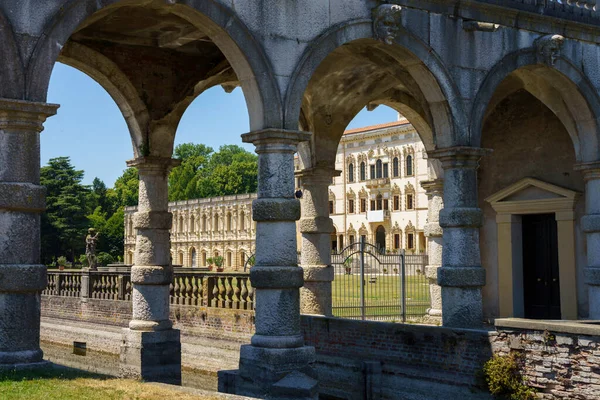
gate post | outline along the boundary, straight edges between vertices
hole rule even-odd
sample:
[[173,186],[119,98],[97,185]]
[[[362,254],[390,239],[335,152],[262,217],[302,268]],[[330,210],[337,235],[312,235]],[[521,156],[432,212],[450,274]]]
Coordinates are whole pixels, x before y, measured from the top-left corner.
[[361,319],[364,320],[366,319],[366,314],[365,291],[365,258],[364,260],[365,254],[365,238],[361,236],[360,247],[360,293],[361,315]]
[[332,177],[341,174],[332,168],[317,167],[303,170],[296,175],[301,178],[301,185],[304,190],[301,200],[301,218],[299,222],[299,229],[302,234],[301,264],[304,276],[304,285],[301,289],[301,314],[332,316],[332,282],[334,278],[334,270],[331,264],[331,255],[330,236],[333,231],[333,223],[329,215],[329,187]]
[[429,282],[431,306],[427,312],[430,317],[439,318],[442,316],[442,301],[441,288],[437,283],[438,273],[438,269],[442,264],[443,232],[439,220],[439,215],[444,206],[443,199],[443,179],[436,179],[434,180],[421,182],[421,185],[426,192],[428,199],[428,211],[427,222],[424,228],[424,233],[427,238],[428,258],[428,264],[425,268],[425,272]]
[[483,323],[482,288],[485,284],[486,274],[481,265],[479,242],[479,229],[482,223],[482,210],[478,207],[477,190],[477,172],[480,158],[488,152],[484,149],[471,147],[455,147],[431,151],[429,157],[439,159],[444,169],[444,209],[440,211],[440,225],[443,229],[442,267],[438,269],[438,284],[442,287],[443,326],[463,328],[480,328]]

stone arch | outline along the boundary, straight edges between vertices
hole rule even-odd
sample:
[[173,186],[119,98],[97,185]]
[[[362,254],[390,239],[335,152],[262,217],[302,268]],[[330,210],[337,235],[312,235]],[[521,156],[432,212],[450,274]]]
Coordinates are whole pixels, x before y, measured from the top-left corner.
[[482,132],[484,120],[500,101],[518,90],[524,89],[538,99],[558,117],[571,137],[578,162],[594,161],[600,159],[600,133],[597,121],[600,116],[600,99],[593,85],[584,73],[573,64],[564,54],[558,55],[553,65],[540,63],[536,50],[530,48],[511,53],[506,56],[491,69],[484,80],[475,99],[471,113],[470,138],[471,145],[477,147],[481,145]]
[[0,59],[3,63],[2,73],[0,75],[0,98],[24,99],[25,81],[24,70],[16,43],[13,30],[11,25],[2,12],[0,10],[0,40],[2,44],[0,47]]
[[[247,27],[236,15],[234,11],[217,0],[185,0],[175,4],[156,3],[169,8],[170,12],[182,18],[207,34],[228,60],[237,75],[246,98],[252,131],[268,127],[281,127],[282,101],[271,65],[264,52]],[[94,20],[100,16],[110,12],[112,7],[124,2],[117,0],[67,0],[57,13],[45,27],[31,57],[33,61],[27,69],[25,86],[26,98],[35,101],[45,101],[53,67],[63,47],[74,32],[84,24]],[[146,0],[130,0],[127,5],[142,5],[149,2]]]
[[[400,33],[392,46],[380,45],[373,38],[372,19],[358,19],[334,26],[323,34],[307,49],[293,74],[286,93],[284,108],[286,129],[298,129],[298,123],[301,119],[301,110],[304,93],[316,71],[331,53],[342,46],[359,41],[367,41],[391,57],[398,61],[400,52],[404,57],[411,57],[413,62],[412,71],[416,81],[430,106],[431,132],[432,138],[422,137],[422,141],[431,149],[436,146],[444,147],[465,142],[465,138],[459,136],[467,125],[464,111],[461,104],[455,100],[460,98],[459,91],[449,73],[441,60],[430,47],[404,28],[400,27]],[[413,109],[408,101],[404,113],[413,117],[421,114],[420,110]],[[395,103],[390,100],[380,102],[394,107]],[[417,120],[414,126],[423,126],[422,120]],[[421,129],[420,135],[429,134]],[[369,101],[380,100],[375,98]]]

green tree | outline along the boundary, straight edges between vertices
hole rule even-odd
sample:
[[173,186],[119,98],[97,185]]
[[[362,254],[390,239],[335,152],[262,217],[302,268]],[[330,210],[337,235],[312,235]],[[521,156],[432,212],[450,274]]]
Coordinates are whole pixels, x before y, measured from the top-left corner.
[[115,209],[120,207],[131,206],[135,206],[138,204],[139,184],[139,176],[136,168],[129,168],[124,171],[123,175],[116,180],[113,189],[108,191],[107,196],[110,198]]
[[202,144],[185,143],[177,146],[174,151],[174,158],[178,159],[182,161],[181,165],[173,169],[169,177],[169,201],[177,201],[200,197],[200,193],[197,190],[197,184],[198,176],[206,173],[207,165],[214,150],[211,148]]
[[62,255],[68,255],[71,261],[75,261],[75,254],[84,251],[85,245],[85,237],[88,221],[86,217],[88,210],[87,200],[89,200],[90,188],[81,184],[84,175],[83,171],[75,170],[68,157],[58,157],[50,160],[47,165],[41,169],[41,185],[46,187],[46,211],[42,218],[42,257],[45,262],[49,263],[52,259]]

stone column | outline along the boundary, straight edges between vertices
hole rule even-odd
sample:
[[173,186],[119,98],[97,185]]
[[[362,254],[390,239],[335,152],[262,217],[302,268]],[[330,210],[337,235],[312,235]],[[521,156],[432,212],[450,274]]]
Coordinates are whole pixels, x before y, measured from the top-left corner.
[[309,133],[276,129],[268,129],[242,135],[244,141],[255,144],[259,160],[259,181],[257,198],[253,203],[253,217],[256,222],[256,263],[250,272],[250,278],[255,291],[255,332],[250,345],[241,346],[239,372],[236,388],[236,393],[256,397],[317,399],[317,383],[312,364],[315,360],[315,349],[304,345],[300,324],[300,289],[303,285],[303,271],[298,266],[297,255],[296,222],[300,217],[300,203],[294,196],[294,155],[298,143],[309,140]]
[[594,163],[579,164],[576,169],[582,171],[586,185],[585,195],[586,209],[586,215],[582,218],[581,225],[587,237],[587,266],[585,269],[585,281],[588,285],[589,307],[589,319],[596,320],[600,320],[600,162],[592,162]]
[[485,271],[481,266],[479,243],[479,229],[482,223],[482,211],[478,208],[477,173],[479,160],[485,153],[485,149],[466,147],[454,147],[430,152],[430,157],[440,159],[444,172],[444,206],[439,215],[440,225],[443,229],[442,267],[438,269],[438,282],[442,290],[442,324],[447,327],[478,328],[482,326],[483,316],[481,288],[485,285]]
[[301,314],[332,316],[332,282],[334,278],[334,271],[331,265],[331,234],[334,230],[333,222],[329,216],[329,187],[332,177],[336,175],[336,171],[332,168],[318,168],[301,171],[298,175],[302,180],[303,194],[301,200],[301,216],[299,227],[302,237],[301,263],[304,273],[304,286],[301,290]]
[[181,384],[181,360],[180,331],[172,328],[172,323],[169,318],[169,286],[173,278],[173,270],[170,258],[170,236],[169,231],[172,225],[172,215],[168,210],[168,175],[171,168],[177,165],[177,161],[169,158],[143,157],[128,162],[128,166],[138,168],[140,178],[138,211],[134,214],[133,225],[137,232],[134,265],[131,270],[131,280],[133,287],[133,316],[128,329],[124,329],[121,350],[121,375],[147,381],[154,381],[177,384]]
[[425,269],[426,276],[429,280],[431,307],[428,311],[428,315],[435,318],[440,318],[442,315],[442,304],[441,287],[437,284],[438,274],[438,269],[442,264],[443,232],[439,220],[439,215],[444,206],[443,199],[443,179],[437,179],[435,180],[421,182],[421,185],[425,191],[428,198],[428,211],[427,222],[424,228],[424,234],[427,239],[428,257],[428,264]]
[[46,267],[40,263],[40,215],[45,209],[45,188],[40,185],[40,135],[46,118],[55,114],[58,106],[54,105],[4,99],[0,99],[0,370],[16,368],[22,366],[35,366],[42,362],[43,354],[39,346],[40,332],[40,291],[47,286]]

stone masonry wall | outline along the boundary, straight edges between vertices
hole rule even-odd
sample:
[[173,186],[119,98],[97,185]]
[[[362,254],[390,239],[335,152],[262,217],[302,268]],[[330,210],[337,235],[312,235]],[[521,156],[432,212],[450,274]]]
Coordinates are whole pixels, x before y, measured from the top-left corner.
[[[190,333],[206,336],[230,337],[237,341],[247,341],[254,332],[254,312],[245,310],[220,309],[208,307],[177,305],[170,305],[170,317],[176,327]],[[132,311],[132,303],[128,301],[92,299],[82,299],[75,297],[45,296],[41,297],[42,317],[66,319],[79,321],[113,325],[126,327],[131,319]]]
[[524,356],[523,374],[527,381],[527,385],[538,390],[540,399],[568,399],[595,400],[600,398],[600,336],[592,336],[570,333],[564,333],[545,330],[537,330],[502,328],[498,328],[498,335],[494,337],[494,345],[497,354],[507,354],[513,351]]

